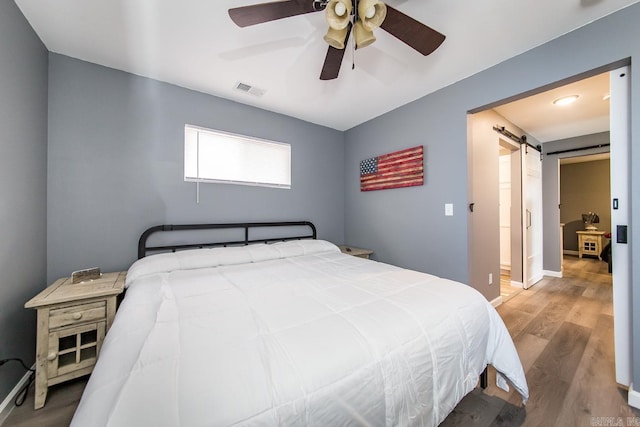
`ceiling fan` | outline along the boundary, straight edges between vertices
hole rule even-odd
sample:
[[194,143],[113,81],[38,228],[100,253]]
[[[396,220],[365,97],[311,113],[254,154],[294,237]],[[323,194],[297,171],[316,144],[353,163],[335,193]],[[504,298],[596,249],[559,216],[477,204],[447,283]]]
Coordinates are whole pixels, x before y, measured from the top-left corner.
[[356,50],[367,46],[375,41],[373,30],[378,26],[425,56],[436,50],[446,40],[444,35],[378,0],[283,0],[228,9],[229,17],[240,27],[244,27],[295,16],[324,10],[329,28],[324,38],[329,46],[320,76],[320,80],[331,80],[337,78],[351,31],[354,28]]

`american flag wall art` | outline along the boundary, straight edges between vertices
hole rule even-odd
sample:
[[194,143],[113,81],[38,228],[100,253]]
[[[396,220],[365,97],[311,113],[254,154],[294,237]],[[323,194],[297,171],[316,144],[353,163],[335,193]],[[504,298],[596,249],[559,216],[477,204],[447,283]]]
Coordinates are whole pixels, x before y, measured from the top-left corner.
[[399,151],[364,160],[360,162],[360,175],[361,191],[369,191],[423,185],[424,181],[423,150],[423,145]]

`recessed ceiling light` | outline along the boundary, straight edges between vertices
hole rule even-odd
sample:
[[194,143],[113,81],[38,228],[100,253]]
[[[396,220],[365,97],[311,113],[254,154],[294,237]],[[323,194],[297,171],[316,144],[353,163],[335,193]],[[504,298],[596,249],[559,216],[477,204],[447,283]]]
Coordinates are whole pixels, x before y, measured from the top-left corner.
[[553,101],[553,104],[556,105],[562,106],[570,104],[576,101],[579,97],[579,95],[569,95],[571,96],[567,96],[559,98]]

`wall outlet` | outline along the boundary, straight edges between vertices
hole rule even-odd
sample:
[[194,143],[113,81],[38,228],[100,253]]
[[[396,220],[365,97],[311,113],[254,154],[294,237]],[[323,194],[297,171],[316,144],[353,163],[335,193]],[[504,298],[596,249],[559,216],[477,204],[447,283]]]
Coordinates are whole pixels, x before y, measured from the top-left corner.
[[492,273],[489,273],[489,285],[493,284],[493,278]]

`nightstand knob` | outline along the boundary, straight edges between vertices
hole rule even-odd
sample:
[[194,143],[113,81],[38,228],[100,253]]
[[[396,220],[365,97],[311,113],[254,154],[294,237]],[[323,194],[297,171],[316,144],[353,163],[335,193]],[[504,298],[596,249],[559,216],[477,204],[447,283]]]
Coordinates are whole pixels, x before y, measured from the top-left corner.
[[76,320],[80,320],[82,317],[82,313],[80,312],[78,312],[73,314],[73,319]]
[[50,361],[54,361],[57,357],[57,353],[49,353],[48,357],[47,355],[47,360]]

